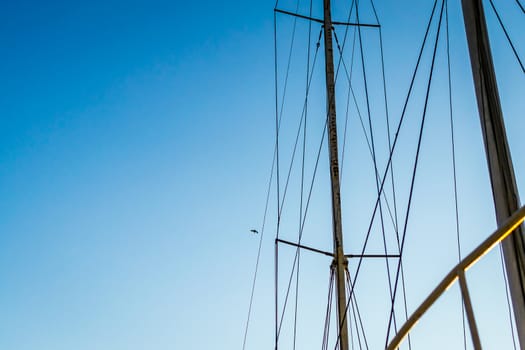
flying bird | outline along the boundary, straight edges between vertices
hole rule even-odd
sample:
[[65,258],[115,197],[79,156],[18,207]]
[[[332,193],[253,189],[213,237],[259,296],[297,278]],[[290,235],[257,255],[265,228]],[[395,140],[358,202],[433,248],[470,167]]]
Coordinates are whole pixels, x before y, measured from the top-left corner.
[[258,234],[259,232],[255,229],[252,229],[249,231],[255,234]]

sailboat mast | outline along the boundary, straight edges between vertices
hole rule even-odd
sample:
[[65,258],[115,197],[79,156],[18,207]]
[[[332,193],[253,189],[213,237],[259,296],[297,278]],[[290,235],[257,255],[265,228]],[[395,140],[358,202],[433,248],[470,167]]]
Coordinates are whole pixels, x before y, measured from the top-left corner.
[[330,0],[324,0],[324,35],[326,82],[328,118],[328,131],[329,153],[331,184],[332,212],[334,251],[334,259],[336,282],[339,340],[339,350],[348,350],[349,346],[348,339],[348,333],[346,319],[346,301],[345,270],[347,265],[347,261],[343,250],[343,242],[341,212],[340,179],[339,174],[337,133],[336,116],[334,67],[333,58],[332,29],[331,8]]
[[[497,222],[499,226],[519,208],[519,199],[511,157],[509,151],[496,80],[487,31],[485,18],[481,0],[462,0],[463,14],[470,54],[471,63],[486,154],[489,170],[495,207]],[[520,227],[502,243],[504,258],[509,284],[517,330],[521,349],[525,349],[525,241],[522,227]]]

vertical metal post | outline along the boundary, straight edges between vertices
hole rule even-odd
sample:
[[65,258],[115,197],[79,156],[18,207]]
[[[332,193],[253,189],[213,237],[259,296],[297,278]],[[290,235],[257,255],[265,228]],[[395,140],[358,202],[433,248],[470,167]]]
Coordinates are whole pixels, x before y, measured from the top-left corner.
[[[519,199],[512,162],[508,146],[499,97],[488,37],[484,13],[481,0],[462,0],[463,14],[469,48],[478,106],[491,182],[497,221],[499,226],[519,208]],[[507,272],[514,313],[521,350],[525,349],[525,244],[522,226],[502,242],[505,264]]]
[[334,260],[336,268],[336,280],[337,302],[339,338],[339,350],[348,350],[348,334],[346,318],[345,268],[347,261],[344,255],[343,246],[341,210],[340,186],[338,156],[337,133],[335,99],[335,87],[332,36],[332,30],[331,9],[330,0],[324,0],[324,32],[325,54],[326,85],[327,95],[328,129],[329,154],[331,183],[332,212],[334,247]]
[[471,300],[466,280],[465,273],[463,269],[458,271],[458,275],[461,292],[465,309],[465,312],[467,316],[473,344],[475,350],[481,350],[482,348],[478,330],[475,319]]

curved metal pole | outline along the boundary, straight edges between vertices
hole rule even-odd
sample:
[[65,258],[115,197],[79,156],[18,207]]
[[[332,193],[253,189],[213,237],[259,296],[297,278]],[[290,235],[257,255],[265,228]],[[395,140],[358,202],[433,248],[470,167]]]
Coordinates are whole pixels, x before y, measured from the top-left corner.
[[464,273],[480,259],[491,250],[500,242],[506,238],[518,227],[522,224],[525,219],[525,205],[517,211],[501,226],[490,236],[473,251],[451,270],[409,318],[394,337],[388,346],[387,350],[393,350],[398,348],[404,339],[422,316],[447,289],[450,288],[459,277],[459,275]]

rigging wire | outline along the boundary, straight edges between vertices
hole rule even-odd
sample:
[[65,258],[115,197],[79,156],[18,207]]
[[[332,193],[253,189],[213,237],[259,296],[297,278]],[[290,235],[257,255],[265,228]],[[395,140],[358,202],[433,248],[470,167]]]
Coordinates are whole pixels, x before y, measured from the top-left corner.
[[[350,88],[351,89],[361,122],[361,123],[370,152],[371,150],[372,159],[375,161],[374,153],[372,149],[368,140],[367,134],[362,119],[351,83],[351,76],[348,72],[343,56],[342,50],[337,37],[336,33],[334,28],[334,35],[340,55],[340,63],[342,63],[345,70]],[[360,335],[359,330],[356,326],[359,324],[362,332],[365,343],[366,348],[368,349],[368,343],[367,343],[364,329],[358,306],[357,302],[355,299],[355,293],[354,297],[351,301],[352,313],[355,321],[356,327],[356,332],[358,339],[359,347],[362,348],[361,339]],[[351,281],[350,276],[348,270],[346,270],[348,284],[347,289],[348,294],[351,295],[349,288]],[[377,170],[377,164],[375,163],[376,173],[376,177],[378,177]],[[361,50],[362,48],[362,43],[360,40]],[[359,319],[359,323],[357,322],[357,317]],[[345,129],[345,137],[346,135],[346,128]],[[344,126],[346,127],[346,121]],[[357,312],[357,316],[356,318],[356,310]],[[357,15],[357,8],[356,13]],[[354,39],[355,41],[355,34]],[[353,51],[352,56],[353,58]],[[366,79],[365,82],[366,85]]]
[[355,341],[354,337],[355,339],[353,328],[351,323],[350,322],[349,330],[349,334],[351,343],[350,346],[351,344],[351,349],[355,349]]
[[[323,146],[324,140],[326,133],[327,124],[325,123],[321,137],[321,141],[319,144],[319,148],[317,152],[317,157],[315,162],[314,171],[312,178],[308,195],[306,202],[305,211],[303,218],[303,220],[299,234],[299,239],[298,244],[302,243],[301,242],[303,232],[306,221],[306,216],[310,204],[310,200],[312,195],[313,187],[317,173],[317,170],[319,165],[319,161],[321,157],[321,153]],[[278,325],[278,329],[277,336],[278,337],[281,330],[282,322],[286,308],[286,304],[290,290],[291,282],[297,262],[297,258],[299,247],[297,247],[293,264],[292,265],[292,270],[290,274],[290,279],[288,283],[288,289],[286,293],[285,303],[283,307],[283,312],[281,317],[281,321]]]
[[504,262],[504,258],[502,245],[500,244],[499,246],[501,266],[502,268],[503,277],[505,282],[505,290],[509,320],[509,324],[510,326],[513,343],[514,350],[516,350],[517,349],[516,340],[512,319],[512,310],[511,306],[508,279]]
[[[293,162],[294,157],[295,159],[295,154],[299,137],[304,116],[305,108],[313,74],[311,74],[307,89],[305,98],[305,102],[300,123],[296,137],[291,163],[289,169],[287,182],[286,187],[287,189]],[[297,262],[299,249],[297,249],[289,281],[284,303],[283,310],[281,317],[278,328],[278,333],[279,335],[282,323],[287,304],[292,281],[295,271],[295,267]],[[301,241],[302,233],[306,217],[306,213],[308,206],[313,186],[314,181],[323,141],[324,141],[324,137],[325,131],[323,131],[323,135],[321,140],[321,144],[318,151],[318,159],[316,164],[308,198],[301,226],[299,232],[299,242]],[[322,33],[322,29],[318,41],[316,45],[316,50],[312,64],[312,73],[315,66],[317,55],[320,45],[320,38]],[[281,208],[281,212],[284,206],[284,202],[286,191],[283,195],[283,201],[280,206]]]
[[253,300],[257,277],[260,258],[262,245],[263,240],[268,209],[272,182],[274,171],[276,152],[274,151],[269,179],[267,189],[266,199],[265,202],[265,206],[260,234],[258,249],[256,260],[255,269],[252,285],[249,304],[247,320],[246,322],[242,349],[245,349],[252,308]]
[[335,277],[335,270],[332,264],[330,270],[328,298],[326,313],[325,320],[325,324],[323,333],[322,350],[328,350],[329,333],[330,329],[331,311],[333,294],[333,289]]
[[[380,26],[379,31],[379,37],[381,60],[381,68],[383,83],[383,91],[385,107],[385,112],[387,128],[387,135],[389,151],[392,151],[391,131],[387,96],[386,83],[384,53],[382,34],[382,29]],[[395,180],[393,162],[390,162],[390,179],[392,186],[392,191],[394,214],[395,221],[394,226],[398,251],[400,250],[400,242],[398,224],[397,203],[396,199]],[[403,301],[405,317],[406,321],[408,318],[408,311],[406,293],[406,288],[404,272],[402,261],[400,261],[401,267],[401,277]],[[379,23],[379,19],[377,13],[373,0],[371,0],[372,8],[377,22]],[[411,350],[411,336],[408,334],[408,346]],[[390,208],[387,201],[386,202],[390,212]]]
[[[316,176],[323,144],[325,136],[326,136],[327,124],[325,123],[321,140],[317,154],[316,163],[315,163],[313,176],[309,190],[307,201],[305,207],[305,212],[301,228],[299,235],[299,240],[298,244],[300,244],[302,237],[303,232],[306,219],[306,215],[308,210],[315,180]],[[297,255],[300,247],[297,247],[289,282],[285,302],[288,297],[291,284],[291,280],[293,277],[294,271],[297,261]],[[277,341],[279,336],[286,307],[286,302],[283,307],[283,312],[281,318],[281,322],[278,324]]]
[[[348,321],[350,332],[350,337],[352,337],[351,342],[352,340],[352,344],[355,344],[355,340],[353,337],[353,330],[352,332],[353,327],[355,327],[355,332],[359,349],[362,349],[361,334],[360,336],[359,327],[358,329],[359,324],[357,319],[355,310],[354,305],[358,306],[352,301],[350,304],[350,312],[351,316],[349,318],[349,323]],[[349,285],[350,285],[349,280],[349,274],[347,269],[345,269],[346,285],[345,284],[347,294],[350,294]],[[352,326],[352,316],[354,321],[353,324],[354,326]],[[364,335],[364,330],[363,333]]]
[[[422,141],[423,132],[425,123],[429,97],[432,80],[437,49],[440,36],[442,19],[445,0],[442,1],[440,16],[438,23],[436,38],[434,46],[432,60],[426,93],[424,106],[422,119],[419,133],[416,156],[410,188],[407,211],[405,217],[404,226],[401,244],[401,250],[400,255],[402,255],[405,241],[407,228],[414,188],[417,169]],[[399,262],[396,274],[396,283],[394,289],[394,299],[396,295],[400,268],[400,264]],[[388,343],[388,335],[390,331],[392,317],[394,310],[392,306],[388,327],[386,343]]]
[[[382,35],[382,29],[383,28],[379,27],[379,40],[381,63],[381,71],[383,87],[383,92],[385,108],[385,115],[387,130],[387,136],[389,151],[390,152],[392,148],[391,133],[390,121],[388,105],[386,85],[385,67],[384,58],[384,53]],[[394,229],[397,237],[398,233],[398,219],[396,197],[393,164],[392,162],[390,165],[390,171],[392,187],[392,191],[394,214],[395,221],[394,225]],[[379,18],[373,0],[371,0],[371,4],[376,21],[379,23]],[[385,195],[385,200],[388,206],[387,198]]]
[[[385,107],[385,111],[387,130],[387,136],[389,151],[392,151],[391,131],[389,113],[387,96],[386,85],[384,51],[382,33],[382,29],[380,26],[379,31],[379,38],[381,61],[381,69],[383,84],[383,91]],[[395,220],[394,225],[395,234],[398,251],[400,253],[400,242],[398,221],[396,188],[395,184],[394,167],[393,162],[390,162],[390,179],[392,187],[392,192],[394,215]],[[406,285],[403,261],[400,258],[401,276],[401,280],[403,303],[405,320],[408,320],[408,306],[406,292]],[[379,23],[379,20],[375,6],[374,1],[371,0],[372,9],[377,22]],[[412,348],[411,336],[410,333],[407,337],[408,346],[409,350],[413,349]],[[390,207],[385,195],[385,200],[390,213]],[[384,258],[388,261],[388,258]],[[393,299],[392,303],[394,303]]]
[[[393,142],[392,146],[388,146],[390,147],[390,155],[386,171],[382,181],[381,182],[381,191],[384,186],[385,178],[388,173],[388,168],[392,166],[392,160],[391,162],[392,155],[394,151],[397,139],[403,119],[405,111],[406,106],[406,102],[404,109],[403,107],[403,112],[395,134],[394,142]],[[413,182],[414,182],[416,167],[417,169],[417,161],[421,139],[422,130],[423,124],[421,127],[420,136],[420,138],[418,142],[418,150],[416,156],[416,163],[414,169],[414,176],[413,174],[410,197],[409,203],[410,202],[412,195]],[[454,189],[455,193],[456,209],[456,218],[457,216],[457,191],[456,186],[455,163],[455,159],[453,160],[454,164]],[[418,68],[420,58],[421,58],[421,54],[420,52],[420,56],[418,59],[418,63],[417,63],[416,67],[407,98],[407,102],[411,92],[414,79],[416,73]],[[372,217],[372,222],[374,219],[376,210],[378,205],[381,206],[381,196],[382,192],[381,192],[379,193],[378,194],[378,198],[376,202],[376,208],[374,209],[374,213]],[[406,231],[406,226],[408,219],[408,211],[410,210],[410,206],[407,211],[407,214],[405,220],[405,231],[403,232],[402,247],[404,244],[405,237]],[[301,237],[302,231],[302,229],[304,225],[304,221],[306,218],[306,213],[308,208],[308,204],[307,203],[306,207],[303,220],[303,223],[300,228],[300,233],[299,237]],[[436,51],[437,43],[439,36],[439,30],[438,28],[438,32],[435,45],[432,66],[434,65],[434,60]],[[448,13],[448,11],[446,16],[447,24],[447,55],[449,55],[448,50]],[[427,90],[427,100],[428,98],[428,91],[430,88],[430,83],[432,76],[432,70],[431,70],[428,89]],[[402,266],[401,257],[400,259],[398,269],[397,277],[399,277],[399,267],[400,265],[402,270]],[[498,17],[498,20],[500,20],[499,16],[494,7],[492,0],[490,0],[492,6]],[[458,237],[458,253],[461,254],[460,252],[459,241],[459,235]],[[523,66],[516,54],[516,56],[523,71]],[[511,42],[509,37],[507,35],[507,39],[513,48],[512,42]],[[301,206],[302,206],[302,196],[303,192],[301,188]],[[282,211],[282,206],[281,205],[279,212],[279,217],[280,219],[281,209]],[[396,207],[394,201],[394,212],[397,212]],[[427,32],[425,35],[425,40],[428,33],[428,29],[427,27]],[[389,137],[389,144],[390,142],[390,132],[388,133]],[[459,229],[459,224],[457,221],[456,225],[458,226],[458,231]],[[424,117],[426,116],[423,116],[422,125],[423,123],[424,125]],[[305,120],[304,131],[306,128],[306,122]],[[449,68],[449,80],[450,78],[450,66]],[[396,218],[396,223],[397,221],[397,213],[394,217]],[[443,6],[441,9],[441,13],[442,15],[443,10]],[[518,0],[517,1],[517,2],[523,10]],[[424,44],[424,42],[421,49],[422,50],[423,50]],[[425,101],[425,111],[426,109],[426,102],[428,101]],[[303,148],[304,146],[305,140],[303,140]],[[356,281],[354,279],[354,284],[352,284],[352,288]],[[276,347],[277,345],[277,340],[278,336],[277,335],[276,342]],[[434,8],[435,8],[437,1],[434,4]],[[324,135],[325,131],[324,130],[323,132],[323,137],[324,139]],[[396,281],[396,290],[397,288],[397,279]],[[441,16],[440,17],[440,26],[441,24]],[[294,348],[295,346],[295,338],[294,340]],[[503,27],[504,30],[506,34],[506,31],[504,27]],[[303,186],[303,183],[301,183],[301,187]],[[300,212],[302,213],[302,208],[301,208]],[[304,159],[303,160],[303,167],[304,165]],[[433,17],[434,11],[434,9],[432,15]],[[346,32],[345,34],[345,40],[346,38]],[[283,203],[284,201],[284,195],[283,197]],[[359,271],[359,267],[357,271],[358,273]],[[282,317],[281,319],[281,325],[282,323]],[[279,196],[278,194],[278,199],[280,199]],[[325,126],[325,130],[326,130],[326,124]],[[315,172],[314,174],[314,179],[315,177]],[[297,279],[298,277],[298,272],[297,274]],[[356,279],[357,277],[357,272],[356,274]],[[284,314],[284,309],[283,311],[283,316]],[[275,148],[278,150],[278,147]],[[380,32],[381,34],[381,30],[380,28]],[[385,94],[385,98],[386,100],[386,96]],[[313,186],[313,182],[312,180],[312,184]],[[381,213],[381,209],[380,207],[380,211]],[[402,275],[402,271],[401,269],[401,273]],[[348,305],[347,303],[347,307],[348,309]],[[390,325],[389,323],[389,327],[390,329]],[[450,108],[452,108],[451,105]],[[454,141],[451,142],[454,143]],[[393,172],[393,170],[390,171]],[[501,25],[501,20],[500,23]],[[430,26],[430,21],[429,24]],[[384,75],[384,70],[383,73]],[[450,85],[450,80],[449,83]],[[280,118],[279,121],[280,123]],[[453,135],[453,130],[452,133]],[[343,150],[344,152],[344,147]],[[311,194],[311,189],[310,192]],[[395,194],[394,197],[395,199]],[[280,202],[279,200],[278,203]],[[397,228],[396,231],[397,233]],[[365,245],[366,247],[366,242]],[[293,270],[292,273],[293,275]],[[353,294],[353,289],[352,292]],[[406,299],[405,302],[406,304]],[[393,305],[392,308],[393,310]],[[345,313],[346,315],[346,310]],[[280,330],[280,325],[279,328]],[[304,153],[303,156],[304,157]]]
[[505,35],[507,40],[510,45],[515,57],[517,60],[521,68],[523,73],[525,73],[525,68],[520,58],[512,41],[510,37],[504,24],[503,23],[501,18],[493,2],[493,0],[489,0],[489,1],[494,12],[503,31]]
[[[279,148],[278,146],[279,134],[278,134],[282,120],[284,105],[287,89],[292,56],[295,39],[296,30],[297,24],[297,17],[294,18],[292,33],[291,37],[286,70],[284,81],[283,92],[281,104],[279,112],[277,109],[278,101],[278,95],[277,67],[277,48],[276,25],[276,13],[274,8],[274,31],[275,53],[275,75],[276,97],[276,134],[277,162],[277,177],[278,189],[277,194],[278,228],[280,224],[280,217],[281,211],[279,207],[280,200],[279,185],[280,181],[279,172]],[[298,0],[296,7],[296,13],[299,7],[299,0]],[[286,193],[286,187],[285,190]]]
[[[288,285],[287,291],[280,323],[278,316],[278,248],[277,239],[275,241],[275,349],[277,350],[280,331],[282,326],[283,319],[292,279],[297,261],[299,247],[297,247],[294,261]],[[312,178],[305,208],[303,220],[299,234],[299,244],[301,240],[307,213],[316,176],[322,147],[326,133],[328,122],[328,115],[327,113],[320,144],[318,150]],[[276,130],[277,169],[277,173],[279,173],[278,149],[278,132],[280,124],[280,119],[277,123],[277,104],[277,56],[276,21],[275,10],[274,13],[274,38],[275,64],[276,108]],[[339,70],[341,63],[341,57],[336,68],[335,82],[337,80]],[[279,208],[278,209],[277,238],[279,234],[280,214]],[[345,45],[348,28],[346,29],[343,45]],[[350,18],[353,11],[350,11],[348,18]],[[277,184],[279,184],[279,176],[277,176]],[[279,207],[279,199],[280,197],[278,192],[278,207]],[[278,190],[279,191],[279,186],[277,186]]]
[[[299,235],[299,239],[298,244],[300,244],[304,227],[306,220],[306,216],[309,206],[315,180],[319,163],[320,157],[325,136],[326,136],[327,124],[325,123],[318,150],[315,164],[312,179],[309,190],[305,207],[305,212],[303,217],[303,221],[300,230]],[[292,279],[297,261],[297,257],[299,249],[299,247],[297,247],[291,273],[290,274],[290,279],[288,283],[287,293],[286,294],[285,303],[283,307],[283,312],[281,317],[281,321],[278,326],[279,334],[281,328],[289,294]]]
[[[457,181],[456,158],[455,132],[453,115],[452,92],[451,70],[450,49],[449,21],[448,6],[448,0],[445,0],[445,15],[446,37],[446,50],[447,66],[448,88],[449,110],[449,118],[451,137],[452,166],[453,170],[453,185],[454,199],[455,221],[456,236],[458,259],[458,264],[462,258],[461,248],[460,231],[459,215],[458,200]],[[463,300],[463,296],[461,293],[461,310],[462,320],[463,342],[464,349],[466,350],[467,346],[466,326],[465,317],[465,306]]]
[[[347,66],[343,57],[343,52],[338,39],[335,29],[333,31],[337,47],[341,58],[341,62],[349,85],[349,95],[351,94],[353,98],[354,103],[360,123],[360,125],[372,159],[373,161],[373,153],[371,144],[368,135],[366,127],[363,120],[362,114],[360,110],[354,90],[351,84],[351,67],[350,72]],[[395,220],[387,197],[384,196],[385,203],[393,226],[395,229],[396,225]],[[376,179],[379,183],[380,177],[378,172],[375,172]],[[346,121],[345,123],[345,137],[344,142],[346,138]],[[342,177],[342,168],[340,172],[340,177]],[[384,191],[382,194],[384,195]]]
[[519,6],[523,14],[525,14],[525,8],[521,3],[519,0],[516,0],[517,5]]
[[[397,143],[399,135],[406,113],[407,106],[413,90],[415,79],[421,60],[424,47],[425,47],[428,36],[437,5],[438,0],[435,0],[433,6],[431,14],[425,33],[416,64],[411,80],[406,98],[404,104],[400,119],[397,126],[389,157],[387,163],[386,168],[381,181],[381,190],[383,189],[392,159]],[[358,260],[358,264],[351,290],[353,292],[356,281],[362,265],[363,257],[362,257],[367,245],[368,239],[370,235],[371,229],[377,210],[380,198],[378,197],[375,202],[371,220],[368,229],[363,247],[361,251],[361,256]],[[343,317],[346,318],[349,305],[348,302]],[[338,339],[336,346],[339,340],[341,330],[339,328],[338,333]],[[401,262],[402,257],[400,257]]]
[[[355,48],[358,30],[354,29],[354,36],[352,45],[350,71],[347,67],[344,58],[342,49],[337,36],[335,28],[333,28],[333,33],[340,56],[339,63],[342,63],[346,75],[349,88],[347,99],[347,104],[345,120],[343,145],[340,177],[342,181],[347,131],[350,94],[351,94],[356,108],[364,135],[373,160],[375,161],[373,154],[373,150],[370,143],[355,94],[352,84],[352,77]],[[362,321],[357,302],[354,294],[354,298],[352,306],[352,312],[356,328],[356,333],[358,340],[359,348],[362,349],[361,337],[359,331],[358,324],[360,325],[366,347],[368,350],[368,345]],[[350,295],[350,290],[349,288],[351,280],[349,270],[345,268],[347,284],[346,286],[347,294]],[[357,14],[358,1],[355,1],[356,13]],[[352,1],[350,14],[354,6],[354,1]],[[360,29],[358,17],[357,18],[357,27]],[[352,334],[352,327],[350,324],[350,330]],[[362,42],[360,41],[361,50],[362,48]],[[346,32],[345,34],[345,41],[346,39]]]
[[[371,113],[369,96],[368,87],[365,64],[362,35],[360,25],[357,29],[359,40],[359,45],[361,60],[361,67],[363,74],[363,79],[366,102],[368,122],[372,152],[372,158],[375,176],[375,183],[378,197],[381,197],[381,193],[378,179],[379,173],[377,163],[373,128],[371,118]],[[385,255],[389,254],[388,253],[386,241],[386,236],[384,222],[384,218],[382,201],[380,199],[379,203],[379,207],[381,230],[383,241]],[[389,262],[387,256],[385,258],[390,297],[392,298],[392,280],[390,272]],[[358,24],[360,23],[358,3],[356,1],[356,20]],[[394,315],[394,325],[397,330],[396,320]]]
[[[391,131],[388,104],[386,85],[384,51],[382,33],[382,29],[380,25],[379,30],[379,38],[381,62],[381,70],[383,85],[383,92],[385,107],[385,112],[387,131],[387,136],[389,151],[392,152],[392,148]],[[398,225],[398,219],[395,180],[393,162],[390,162],[390,179],[392,186],[392,191],[394,214],[395,221],[394,226],[395,233],[398,251],[400,251],[400,241]],[[401,270],[401,277],[402,291],[405,320],[408,320],[408,312],[406,292],[406,287],[404,271],[404,267],[401,259],[400,258]],[[376,8],[373,0],[371,0],[372,9],[377,23],[380,23]],[[410,333],[407,338],[409,350],[412,349]],[[390,206],[385,195],[385,200],[390,213]]]
[[[320,151],[322,147],[322,143],[321,143],[317,157],[316,164],[313,177],[312,182],[310,189],[305,211],[305,219],[306,217],[306,213],[308,209],[308,206],[314,181],[320,154]],[[396,132],[392,149],[390,153],[389,160],[387,165],[387,169],[390,164],[392,160],[392,153],[395,146],[401,125],[402,123],[403,115],[398,126],[397,132]],[[276,343],[277,343],[281,326],[282,326],[282,319],[280,325],[277,321],[277,312],[276,315]],[[341,62],[341,57],[337,66],[335,80],[337,80],[338,75]],[[343,48],[346,43],[346,39],[348,32],[348,27],[345,32],[345,36],[343,42]],[[381,182],[381,189],[380,194],[384,186],[385,179],[386,173]],[[327,126],[327,122],[325,122],[325,126],[323,130],[323,140],[325,135]],[[376,205],[374,211],[373,218],[378,207],[378,201],[376,201]],[[409,97],[412,90],[413,80],[412,82],[409,91]],[[421,57],[419,57],[418,62],[416,66],[416,72],[419,65],[419,62]],[[304,219],[303,224],[301,229],[300,238],[304,227]],[[428,28],[425,37],[426,42],[426,37],[428,33]],[[433,7],[436,7],[437,0]],[[368,236],[370,232],[370,227],[367,235]],[[277,308],[277,298],[276,300],[276,310]],[[276,257],[277,255],[277,247],[276,249]],[[361,264],[362,259],[361,257],[360,262]],[[277,274],[277,267],[276,269],[276,276]],[[349,16],[351,16],[351,10]],[[277,281],[275,286],[277,287]],[[295,260],[294,265],[295,267]],[[328,114],[327,117],[328,120]],[[380,200],[380,198],[377,199]],[[297,258],[297,252],[296,255]],[[293,269],[292,272],[293,275]],[[283,312],[284,315],[284,309]],[[346,309],[345,312],[346,315]],[[434,14],[434,9],[433,11]],[[405,107],[406,109],[406,104]],[[404,115],[404,110],[403,113]],[[387,171],[388,173],[388,168]],[[277,290],[276,293],[277,295]],[[277,280],[277,276],[276,279]]]
[[[360,329],[358,327],[358,321],[356,317],[356,311],[355,306],[356,304],[352,301],[350,305],[351,305],[351,315],[353,316],[355,325],[356,331],[357,342],[359,346],[359,349],[363,349],[363,345],[361,339]],[[363,335],[364,337],[364,332],[362,329]]]
[[[381,70],[383,85],[383,92],[385,107],[385,113],[387,129],[387,138],[388,142],[389,150],[390,151],[392,147],[391,134],[390,119],[389,114],[387,94],[386,86],[385,65],[383,44],[382,33],[382,28],[380,25],[379,30],[379,42],[380,46],[381,66]],[[398,220],[396,199],[395,186],[394,176],[393,163],[390,164],[390,169],[392,188],[393,202],[395,222],[395,229],[397,235],[398,233]],[[377,23],[380,24],[379,18],[376,10],[375,5],[373,0],[371,0],[372,9]]]
[[[365,63],[363,49],[360,26],[358,29],[360,46],[362,67],[364,80],[364,84],[369,124],[371,139],[373,154],[373,159],[377,191],[379,197],[381,194],[379,187],[379,172],[377,166],[376,155],[374,143],[370,106],[368,88],[366,77]],[[388,255],[384,222],[382,205],[380,200],[379,205],[381,227],[384,249],[385,256]],[[389,261],[388,257],[385,257],[385,261],[386,265],[389,288],[390,297],[392,298],[392,285]],[[396,330],[397,328],[396,319],[394,314],[394,326]],[[359,17],[357,9],[356,13],[359,23]]]
[[[345,120],[343,136],[343,141],[341,158],[340,175],[340,182],[342,182],[344,165],[345,153],[347,133],[348,120],[349,114],[350,94],[352,93],[354,98],[354,102],[355,102],[358,113],[360,115],[359,109],[356,101],[355,94],[353,94],[353,90],[352,86],[351,81],[353,70],[353,65],[355,49],[356,36],[357,32],[354,27],[354,34],[352,46],[352,51],[350,62],[350,73],[348,73],[346,66],[343,59],[343,63],[345,70],[349,86],[347,97],[346,109],[345,116]],[[339,43],[335,35],[335,28],[334,30],[334,36],[336,39],[338,49],[340,48]],[[342,55],[341,51],[339,50],[341,55]],[[366,138],[366,132],[365,135]],[[368,144],[368,138],[367,141]]]
[[[279,149],[279,131],[282,118],[282,114],[288,81],[291,58],[295,34],[297,18],[294,19],[292,38],[290,45],[287,68],[285,78],[281,109],[279,113],[278,104],[278,70],[277,47],[277,24],[276,11],[278,4],[278,0],[276,0],[274,11],[274,74],[275,96],[275,130],[276,136],[275,141],[276,163],[276,179],[277,211],[277,217],[276,232],[274,264],[275,264],[275,296],[274,294],[275,302],[275,349],[278,350],[278,291],[278,248],[277,239],[279,236],[281,216],[279,207],[280,197],[280,172]],[[299,6],[299,0],[297,2],[297,9]]]
[[[352,313],[354,318],[354,322],[356,326],[356,332],[360,348],[362,348],[361,342],[360,338],[358,325],[360,327],[364,342],[367,350],[369,349],[365,331],[362,320],[361,314],[358,306],[356,294],[354,293],[351,300],[353,304],[352,307]],[[346,288],[349,295],[350,295],[351,276],[348,268],[345,268],[345,274],[347,282]]]
[[[305,108],[303,130],[303,139],[302,156],[301,173],[300,196],[299,219],[299,230],[301,225],[303,213],[304,182],[305,163],[306,147],[307,116],[308,114],[308,94],[310,79],[310,55],[311,46],[312,22],[309,20],[308,31],[307,60],[306,69]],[[296,349],[297,328],[298,310],[299,288],[300,255],[300,251],[298,252],[297,267],[296,280],[295,301],[294,324],[293,347],[294,350]],[[313,0],[310,0],[309,16],[312,17]]]
[[299,125],[297,131],[291,159],[288,171],[284,190],[281,202],[280,203],[280,208],[279,213],[281,214],[284,207],[284,204],[290,180],[298,144],[301,133],[301,129],[303,125],[303,120],[305,120],[306,116],[308,97],[311,84],[311,79],[313,75],[313,70],[315,66],[317,59],[317,55],[319,50],[322,33],[322,29],[321,28],[319,35],[318,41],[316,45],[316,50],[314,56],[312,67],[312,74],[310,77],[310,81],[307,81],[307,86],[305,98],[303,104],[303,108],[301,113],[301,117]]

